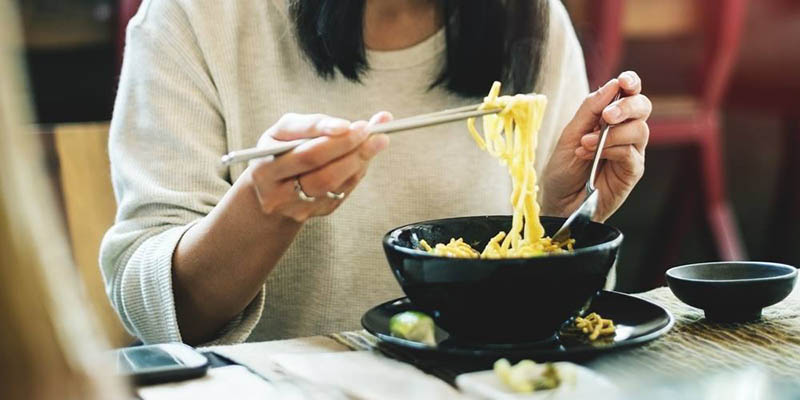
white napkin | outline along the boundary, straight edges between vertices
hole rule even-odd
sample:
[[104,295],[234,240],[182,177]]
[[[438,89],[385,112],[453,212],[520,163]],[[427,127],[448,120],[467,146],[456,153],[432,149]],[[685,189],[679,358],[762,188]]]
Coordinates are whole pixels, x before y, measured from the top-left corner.
[[206,376],[191,380],[143,387],[137,390],[139,395],[143,400],[205,400],[235,399],[242,400],[260,400],[270,398],[275,398],[280,394],[275,386],[252,373],[243,366],[227,366],[209,369]]
[[619,398],[619,389],[604,377],[589,369],[576,364],[564,362],[555,363],[556,369],[571,368],[575,371],[575,385],[564,384],[553,390],[538,391],[528,394],[515,393],[505,386],[499,379],[492,370],[468,373],[459,375],[456,380],[457,387],[465,394],[481,399],[504,400],[530,400],[545,399],[549,400],[570,399],[590,399],[594,400]]
[[272,361],[279,365],[290,375],[297,376],[314,383],[338,388],[348,395],[361,399],[403,400],[412,399],[464,399],[461,394],[445,382],[410,365],[384,357],[368,351],[354,351],[350,352],[313,354],[284,354],[272,356]]

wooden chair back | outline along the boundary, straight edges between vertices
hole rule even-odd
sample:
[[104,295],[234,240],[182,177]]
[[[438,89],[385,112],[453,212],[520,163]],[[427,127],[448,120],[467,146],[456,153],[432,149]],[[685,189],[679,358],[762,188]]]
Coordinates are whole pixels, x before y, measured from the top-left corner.
[[[740,36],[748,0],[613,0],[609,1],[579,0],[565,0],[584,43],[587,65],[591,83],[595,87],[616,74],[623,56],[623,44],[644,43],[651,47],[660,41],[683,38],[700,38],[702,43],[701,58],[692,64],[691,94],[678,102],[678,108],[702,108],[709,111],[719,107],[736,59]],[[668,54],[658,53],[659,63],[686,62]],[[664,110],[672,109],[668,103]],[[678,74],[685,72],[677,68]]]
[[621,28],[625,39],[658,39],[666,37],[673,37],[693,34],[697,29],[702,12],[697,6],[700,2],[696,0],[630,0],[624,2],[622,22]]
[[87,297],[94,307],[99,320],[104,326],[114,347],[128,345],[134,340],[126,332],[107,298],[98,261],[100,244],[103,236],[113,223],[116,211],[116,204],[110,177],[110,168],[107,149],[109,127],[107,123],[92,123],[88,124],[67,124],[55,126],[54,131],[56,151],[58,155],[62,194],[73,256],[87,291]]

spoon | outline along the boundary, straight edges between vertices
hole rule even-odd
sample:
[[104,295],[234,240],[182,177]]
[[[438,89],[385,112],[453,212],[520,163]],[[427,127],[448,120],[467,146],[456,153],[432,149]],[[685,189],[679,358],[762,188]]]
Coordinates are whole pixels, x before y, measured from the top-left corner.
[[[600,126],[601,128],[601,133],[590,174],[585,186],[587,194],[586,198],[583,202],[567,219],[557,232],[551,237],[554,242],[563,243],[571,237],[573,237],[572,232],[582,229],[589,224],[596,210],[599,194],[594,184],[601,154],[605,144],[606,138],[611,126],[609,125],[601,118]],[[620,97],[620,93],[617,94],[612,102],[616,102]]]

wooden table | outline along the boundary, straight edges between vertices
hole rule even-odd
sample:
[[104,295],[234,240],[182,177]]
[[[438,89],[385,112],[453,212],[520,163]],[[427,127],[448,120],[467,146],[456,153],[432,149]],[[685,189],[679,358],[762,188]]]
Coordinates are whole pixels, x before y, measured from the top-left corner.
[[[666,287],[637,295],[662,305],[676,317],[676,323],[673,329],[663,337],[643,346],[602,356],[583,364],[607,377],[625,391],[641,390],[643,383],[650,385],[672,379],[692,380],[698,383],[697,377],[756,368],[758,375],[779,382],[799,380],[800,374],[800,285],[785,301],[764,310],[761,321],[737,324],[707,322],[701,311],[679,302]],[[408,364],[385,356],[376,346],[377,340],[363,330],[325,336],[207,348],[246,366],[267,380],[266,385],[287,398],[398,398],[467,398],[437,376],[445,378],[457,372],[459,365],[424,366],[428,373]],[[196,382],[158,386],[161,394],[167,393],[173,398],[181,398],[182,391]],[[212,377],[205,383],[218,388],[226,384],[225,379]],[[253,398],[265,398],[262,393],[253,393]]]

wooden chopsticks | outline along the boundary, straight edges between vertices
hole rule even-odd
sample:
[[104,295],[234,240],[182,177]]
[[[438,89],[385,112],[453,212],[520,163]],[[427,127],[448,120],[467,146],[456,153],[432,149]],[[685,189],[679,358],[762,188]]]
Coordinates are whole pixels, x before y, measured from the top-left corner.
[[[404,118],[372,126],[368,130],[369,134],[382,133],[391,133],[436,125],[500,112],[501,109],[478,110],[480,104],[472,105]],[[279,155],[289,151],[311,139],[300,139],[292,141],[280,142],[273,146],[258,148],[252,148],[233,151],[225,155],[221,159],[223,166],[248,161],[253,159]]]

